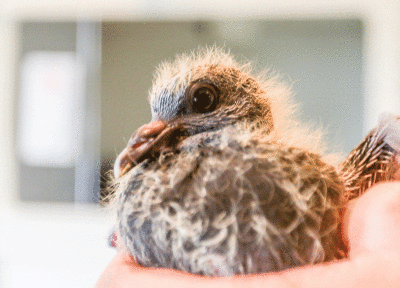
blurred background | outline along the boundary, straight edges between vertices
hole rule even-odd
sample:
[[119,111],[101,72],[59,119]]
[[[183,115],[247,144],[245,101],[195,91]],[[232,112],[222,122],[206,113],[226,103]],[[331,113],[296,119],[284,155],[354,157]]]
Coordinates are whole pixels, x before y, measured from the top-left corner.
[[300,116],[303,121],[325,128],[327,140],[332,151],[348,153],[378,121],[381,112],[400,113],[400,56],[397,51],[400,44],[400,1],[385,1],[386,6],[377,1],[326,1],[319,3],[303,0],[293,0],[289,3],[224,1],[220,3],[176,2],[168,4],[160,1],[65,1],[61,3],[49,1],[0,1],[0,196],[0,287],[92,287],[116,252],[107,245],[107,237],[113,222],[113,214],[98,203],[105,175],[133,132],[151,119],[147,98],[155,68],[164,60],[171,60],[177,53],[188,53],[199,47],[215,45],[225,47],[241,62],[252,61],[256,70],[261,71],[267,68],[280,74],[287,83],[293,87],[296,102],[300,103]]

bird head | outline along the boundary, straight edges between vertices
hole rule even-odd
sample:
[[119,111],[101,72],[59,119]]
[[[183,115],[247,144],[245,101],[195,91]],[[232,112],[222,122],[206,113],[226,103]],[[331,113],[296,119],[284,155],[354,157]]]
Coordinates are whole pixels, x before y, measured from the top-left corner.
[[189,150],[200,146],[217,135],[220,129],[239,123],[247,123],[260,127],[267,133],[273,129],[274,123],[272,117],[270,102],[266,96],[268,87],[262,86],[249,72],[248,65],[240,66],[229,54],[214,48],[201,51],[197,54],[179,56],[174,62],[162,64],[157,71],[149,97],[152,115],[151,122],[140,127],[131,137],[126,147],[117,158],[114,168],[114,173],[117,178],[125,174],[139,163],[158,154],[165,149]]

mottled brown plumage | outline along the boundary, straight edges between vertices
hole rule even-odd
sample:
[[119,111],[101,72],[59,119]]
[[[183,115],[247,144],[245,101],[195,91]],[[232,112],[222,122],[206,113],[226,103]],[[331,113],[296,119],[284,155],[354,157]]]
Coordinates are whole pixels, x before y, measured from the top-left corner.
[[278,271],[297,266],[344,258],[346,252],[339,233],[340,210],[348,200],[358,195],[375,182],[391,178],[396,156],[400,150],[400,118],[388,115],[364,140],[336,170],[320,140],[320,134],[296,122],[291,102],[289,90],[279,82],[277,77],[253,76],[249,65],[239,65],[227,54],[217,49],[210,49],[192,55],[179,57],[175,62],[165,64],[158,70],[150,97],[153,120],[134,134],[116,162],[114,170],[118,180],[115,195],[115,204],[118,210],[119,228],[123,245],[142,266],[173,268],[202,275],[220,276]]
[[364,193],[366,189],[378,182],[383,181],[392,180],[395,174],[399,169],[399,163],[397,158],[400,152],[400,118],[392,115],[382,115],[380,121],[379,126],[371,131],[365,138],[349,155],[344,162],[339,165],[338,169],[346,187],[345,194],[345,199],[350,200]]

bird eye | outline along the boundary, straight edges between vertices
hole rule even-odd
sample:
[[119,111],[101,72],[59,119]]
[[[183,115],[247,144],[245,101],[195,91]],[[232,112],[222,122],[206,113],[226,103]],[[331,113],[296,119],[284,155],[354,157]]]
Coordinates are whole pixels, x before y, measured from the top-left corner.
[[192,106],[195,111],[199,113],[204,113],[209,112],[215,109],[217,102],[217,94],[216,89],[212,85],[205,83],[196,83],[190,88],[189,95],[191,100]]

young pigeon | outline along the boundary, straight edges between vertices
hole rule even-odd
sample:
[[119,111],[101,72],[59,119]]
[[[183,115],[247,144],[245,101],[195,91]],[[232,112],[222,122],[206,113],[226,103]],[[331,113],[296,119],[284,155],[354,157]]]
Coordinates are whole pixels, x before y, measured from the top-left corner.
[[114,201],[118,211],[119,233],[124,247],[141,266],[171,268],[201,275],[222,276],[279,271],[292,267],[343,258],[347,253],[340,234],[340,210],[349,199],[357,196],[374,183],[393,178],[400,152],[400,117],[386,115],[378,125],[337,169],[331,163],[331,156],[324,153],[319,133],[303,127],[294,118],[289,90],[274,77],[253,76],[249,65],[239,65],[227,52],[214,48],[176,58],[174,63],[165,63],[158,69],[150,96],[152,121],[138,129],[132,136],[127,145],[115,162],[114,171],[117,181]]

